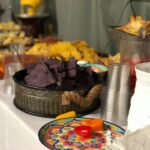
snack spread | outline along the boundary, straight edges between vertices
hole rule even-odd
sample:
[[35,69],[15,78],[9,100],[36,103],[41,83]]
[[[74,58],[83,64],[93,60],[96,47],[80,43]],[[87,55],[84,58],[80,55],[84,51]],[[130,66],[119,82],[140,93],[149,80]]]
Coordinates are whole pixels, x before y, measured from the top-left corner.
[[[118,30],[120,30],[133,35],[138,36],[140,35],[140,30],[141,28],[145,29],[149,26],[150,22],[150,21],[148,21],[142,20],[144,19],[140,16],[131,16],[130,18],[130,22],[126,25],[115,28]],[[150,35],[150,30],[146,30],[146,35]]]
[[117,55],[113,57],[114,56],[103,57],[99,56],[98,52],[93,48],[89,46],[87,42],[83,41],[70,42],[66,41],[57,41],[59,42],[51,43],[52,44],[44,43],[39,43],[35,44],[32,48],[27,51],[26,54],[35,55],[41,55],[49,58],[53,57],[60,60],[67,60],[71,58],[69,57],[74,57],[76,60],[85,61],[89,63],[102,63],[106,65],[107,66],[111,65],[113,62],[117,62],[120,61],[120,56],[118,53]]
[[91,68],[90,67],[84,68],[79,67],[77,64],[75,59],[73,58],[71,58],[67,61],[62,61],[54,59],[45,59],[47,58],[43,59],[37,65],[33,65],[27,68],[27,75],[25,78],[25,82],[29,85],[31,85],[37,87],[45,87],[52,86],[59,87],[63,89],[71,89],[79,87],[83,87],[87,86],[89,87],[93,86],[96,82],[94,79],[93,73]]
[[26,37],[24,32],[22,30],[20,33],[12,32],[5,32],[0,34],[0,38],[1,46],[9,46],[10,44],[17,43],[25,45],[29,45],[33,43],[33,39],[30,37]]
[[3,31],[17,31],[17,32],[21,30],[21,26],[18,24],[13,23],[15,22],[10,22],[6,23],[2,22],[0,24],[0,30]]

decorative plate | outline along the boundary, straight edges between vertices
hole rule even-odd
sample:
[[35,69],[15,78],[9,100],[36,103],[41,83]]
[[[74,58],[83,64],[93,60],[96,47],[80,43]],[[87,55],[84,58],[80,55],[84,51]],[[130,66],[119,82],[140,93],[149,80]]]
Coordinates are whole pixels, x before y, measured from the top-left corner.
[[39,132],[39,138],[42,143],[47,147],[52,150],[97,150],[108,150],[108,146],[107,148],[108,143],[113,143],[113,141],[120,137],[124,135],[125,130],[118,126],[109,122],[104,121],[104,130],[100,131],[97,131],[94,133],[92,138],[84,138],[75,134],[74,133],[74,129],[76,126],[80,126],[81,119],[82,120],[86,118],[68,118],[66,119],[62,119],[53,121],[48,123],[41,128]]

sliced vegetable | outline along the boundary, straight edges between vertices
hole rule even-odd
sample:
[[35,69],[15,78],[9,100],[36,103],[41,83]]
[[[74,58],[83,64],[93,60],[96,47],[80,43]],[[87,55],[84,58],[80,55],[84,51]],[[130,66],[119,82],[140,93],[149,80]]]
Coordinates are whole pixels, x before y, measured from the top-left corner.
[[89,126],[78,126],[74,128],[74,133],[84,138],[91,138],[92,134],[92,128]]
[[75,111],[69,111],[69,112],[62,114],[59,115],[54,119],[58,120],[57,119],[70,118],[75,118],[77,116]]
[[103,130],[103,120],[99,119],[86,119],[82,121],[81,120],[81,125],[84,126],[90,126],[94,131],[98,131]]

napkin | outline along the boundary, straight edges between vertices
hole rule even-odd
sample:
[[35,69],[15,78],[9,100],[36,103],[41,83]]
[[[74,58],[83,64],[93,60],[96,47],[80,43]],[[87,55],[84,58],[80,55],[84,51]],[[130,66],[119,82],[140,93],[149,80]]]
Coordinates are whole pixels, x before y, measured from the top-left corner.
[[150,125],[146,126],[145,127],[135,131],[136,132],[127,132],[124,137],[121,138],[117,140],[112,144],[109,145],[110,149],[115,150],[150,150]]

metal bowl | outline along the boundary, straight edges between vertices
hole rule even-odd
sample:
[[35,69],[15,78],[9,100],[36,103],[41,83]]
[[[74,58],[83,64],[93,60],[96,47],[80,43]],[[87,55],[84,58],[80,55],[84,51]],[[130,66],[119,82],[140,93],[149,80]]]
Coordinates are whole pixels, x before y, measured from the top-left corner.
[[[16,72],[13,77],[15,84],[15,97],[14,102],[15,106],[23,111],[31,114],[43,116],[48,117],[53,117],[62,113],[63,113],[74,110],[75,111],[79,114],[84,114],[94,110],[100,106],[100,103],[99,96],[95,98],[89,107],[81,107],[75,103],[73,102],[72,102],[68,105],[62,105],[62,94],[66,91],[61,90],[57,88],[42,88],[34,87],[27,85],[24,81],[24,77],[25,77],[27,73],[26,70],[23,70]],[[83,96],[87,93],[89,89],[83,88],[85,89],[82,88],[73,90]]]

